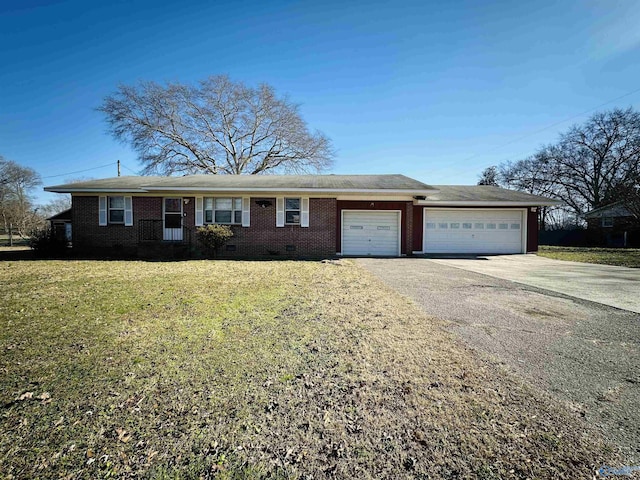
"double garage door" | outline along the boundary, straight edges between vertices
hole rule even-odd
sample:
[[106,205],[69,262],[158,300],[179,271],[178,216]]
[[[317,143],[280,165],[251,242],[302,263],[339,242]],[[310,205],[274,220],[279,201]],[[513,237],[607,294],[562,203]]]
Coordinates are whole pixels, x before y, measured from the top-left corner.
[[[435,209],[425,208],[423,229],[424,253],[449,253],[502,254],[525,253],[524,210],[513,209],[509,210]],[[401,216],[399,211],[372,211],[342,210],[342,255],[400,256],[400,240]]]
[[342,210],[342,255],[349,255],[400,256],[400,211],[370,211]]
[[496,254],[525,253],[524,245],[525,239],[522,210],[456,210],[424,209],[424,253],[463,253]]

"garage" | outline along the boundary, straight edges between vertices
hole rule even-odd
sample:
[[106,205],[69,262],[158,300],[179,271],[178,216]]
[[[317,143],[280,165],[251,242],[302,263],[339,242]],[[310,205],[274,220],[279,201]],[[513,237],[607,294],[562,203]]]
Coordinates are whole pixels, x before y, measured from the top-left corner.
[[525,252],[525,211],[521,209],[490,210],[474,209],[438,209],[424,208],[424,253],[463,253],[486,254],[509,254]]
[[401,215],[399,211],[364,211],[342,210],[342,255],[400,256],[400,223]]

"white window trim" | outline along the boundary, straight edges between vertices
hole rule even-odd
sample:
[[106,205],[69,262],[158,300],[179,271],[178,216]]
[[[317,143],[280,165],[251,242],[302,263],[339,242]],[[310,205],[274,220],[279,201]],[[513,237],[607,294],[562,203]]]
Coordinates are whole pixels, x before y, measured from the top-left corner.
[[[301,226],[302,222],[302,197],[284,197],[284,209],[285,225],[296,226]],[[298,218],[299,218],[298,222],[291,223],[286,221],[287,216],[287,212],[298,212]],[[288,199],[298,200],[299,204],[299,209],[286,209],[286,203]]]
[[[99,196],[99,217],[98,222],[99,226],[118,225],[133,226],[133,213],[132,196],[120,195],[113,195],[109,196]],[[110,211],[123,210],[123,222],[112,222],[110,219]],[[111,208],[109,200],[115,197],[123,197],[123,208]]]
[[[203,220],[202,224],[209,224],[232,225],[244,225],[244,197],[231,197],[225,196],[223,197],[203,197]],[[231,222],[216,222],[215,218],[216,211],[224,211],[226,212],[230,210],[216,210],[216,200],[220,199],[230,199],[232,204],[231,215]],[[206,222],[206,213],[209,209],[204,209],[204,202],[207,199],[212,199],[212,207],[211,211],[212,213],[212,222]],[[240,199],[241,203],[241,209],[234,209],[234,200]],[[240,212],[241,219],[240,222],[235,222],[235,212]]]
[[108,225],[107,216],[107,201],[108,201],[106,196],[99,196],[99,226],[106,226]]
[[133,226],[133,218],[132,197],[130,196],[125,196],[124,199],[124,204],[125,208],[124,213],[124,225],[127,226]]
[[204,198],[200,196],[196,197],[195,198],[195,226],[201,226],[203,225],[204,215],[204,208],[203,210],[204,202]]
[[301,207],[300,218],[300,226],[304,228],[309,228],[309,221],[310,217],[309,210],[310,201],[308,197],[302,197],[300,207]]
[[[110,225],[125,225],[125,197],[120,195],[115,195],[113,196],[107,196],[107,220]],[[111,211],[122,211],[122,215],[123,219],[122,222],[115,222],[111,221]],[[123,204],[123,208],[112,208],[110,205],[110,200],[113,198],[122,198]]]
[[285,213],[284,211],[285,201],[284,197],[276,197],[276,227],[285,227]]
[[249,227],[250,225],[250,197],[242,197],[242,224],[241,222],[242,227]]

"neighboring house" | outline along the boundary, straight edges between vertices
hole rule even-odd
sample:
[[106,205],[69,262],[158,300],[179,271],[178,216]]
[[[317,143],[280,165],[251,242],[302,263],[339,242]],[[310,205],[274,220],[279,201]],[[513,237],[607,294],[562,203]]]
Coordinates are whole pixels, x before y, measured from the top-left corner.
[[587,230],[590,243],[598,245],[617,247],[622,247],[640,244],[640,223],[626,207],[623,202],[616,202],[611,204],[592,210],[583,215],[587,223]]
[[53,235],[57,240],[61,241],[72,242],[72,209],[67,209],[47,219],[50,224]]
[[321,257],[340,255],[368,255],[391,256],[439,253],[472,253],[483,254],[536,252],[538,245],[538,206],[559,204],[555,200],[490,186],[432,186],[401,175],[192,175],[180,177],[119,177],[46,187],[46,191],[72,194],[73,249],[88,250],[115,248],[139,253],[151,245],[185,244],[196,247],[194,229],[203,224],[218,223],[231,225],[234,235],[220,254],[229,257],[264,257],[268,256]]

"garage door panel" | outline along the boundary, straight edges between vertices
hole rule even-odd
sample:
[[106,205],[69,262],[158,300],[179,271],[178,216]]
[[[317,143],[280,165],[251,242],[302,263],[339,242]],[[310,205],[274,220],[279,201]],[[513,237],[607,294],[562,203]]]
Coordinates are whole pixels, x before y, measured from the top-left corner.
[[521,253],[523,249],[523,215],[521,210],[482,210],[478,211],[464,210],[432,210],[426,209],[424,217],[424,235],[425,241],[424,252],[429,253]]
[[385,256],[390,255],[397,256],[399,252],[399,240],[400,216],[398,212],[364,211],[351,211],[343,210],[342,225],[342,254],[347,255],[376,255]]

